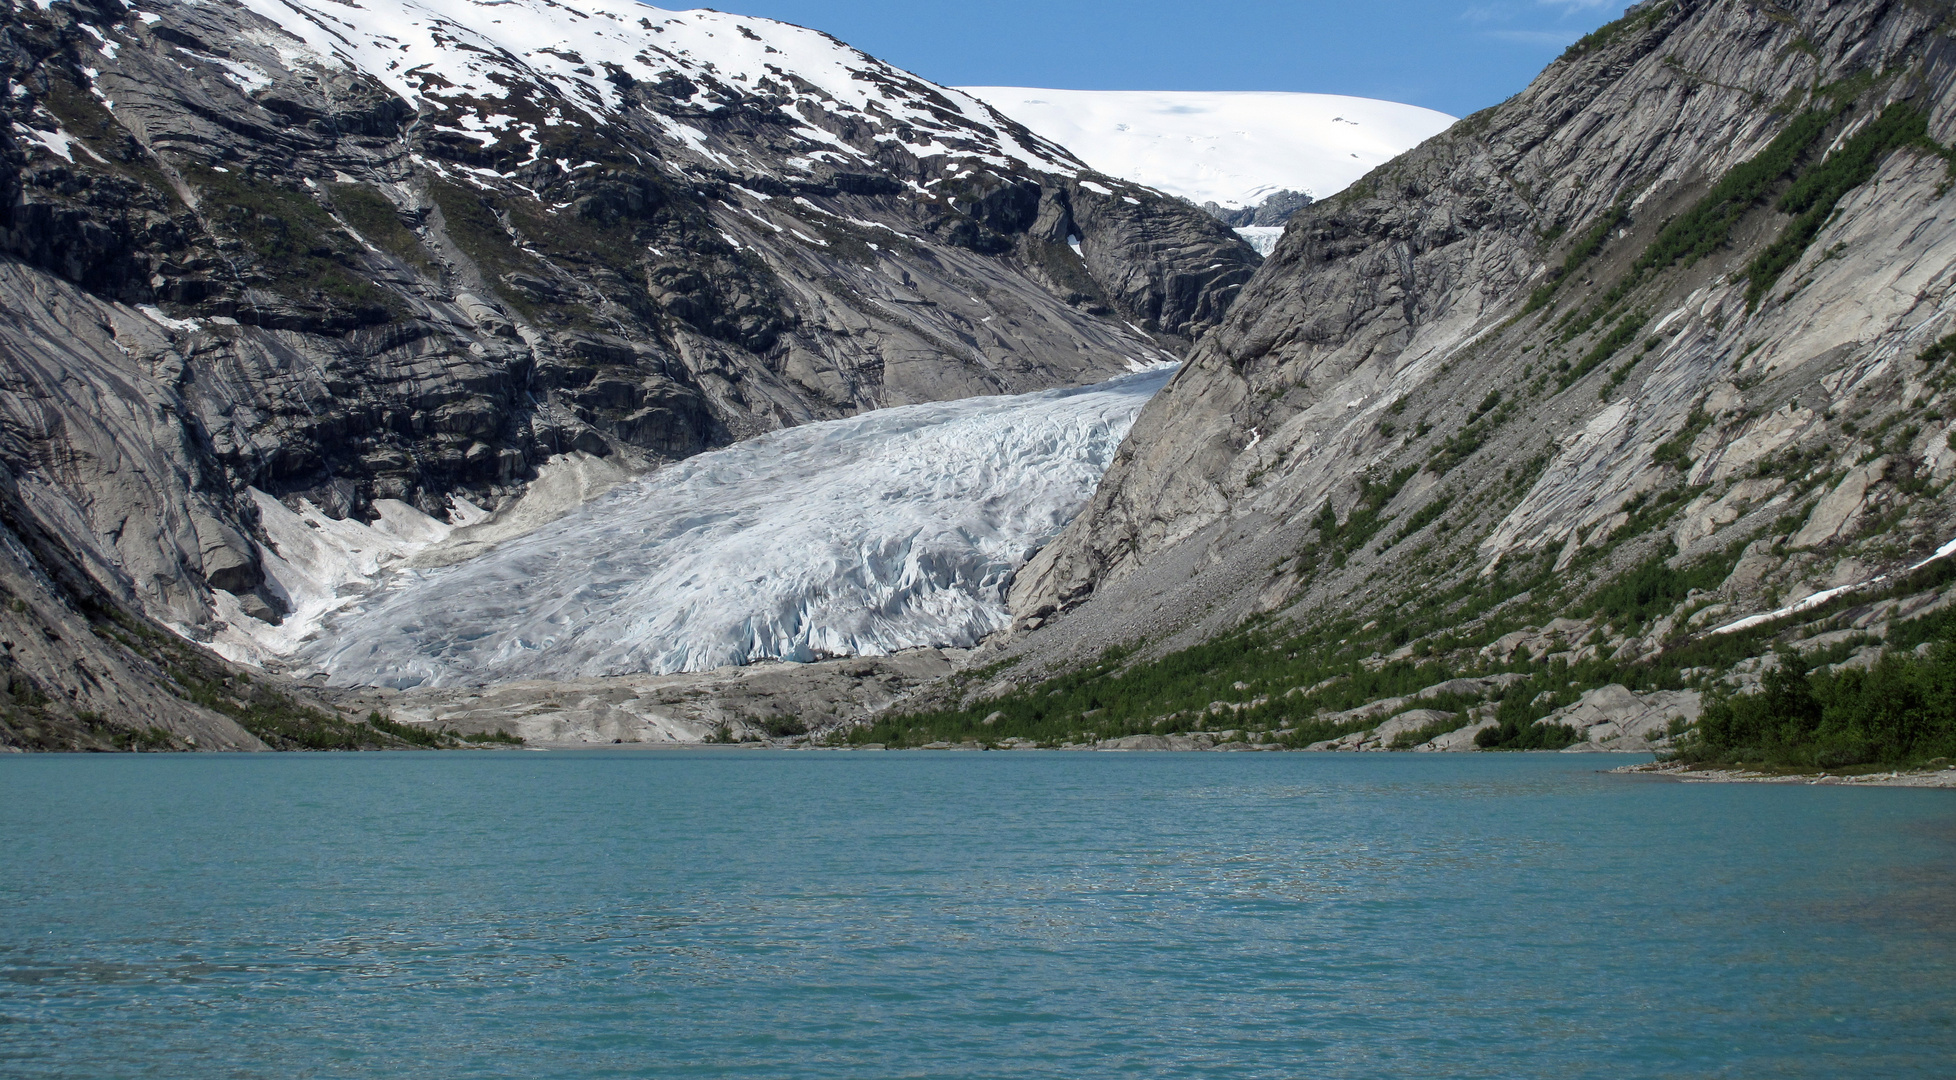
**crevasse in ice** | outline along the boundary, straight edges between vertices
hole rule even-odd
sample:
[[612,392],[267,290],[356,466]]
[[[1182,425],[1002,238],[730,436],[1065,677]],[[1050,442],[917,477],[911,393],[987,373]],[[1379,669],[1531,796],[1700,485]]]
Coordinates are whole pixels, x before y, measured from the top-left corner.
[[1092,492],[1139,409],[1171,374],[1158,369],[1089,388],[901,407],[785,430],[676,464],[611,492],[574,513],[463,564],[406,572],[335,618],[303,652],[301,665],[326,671],[335,685],[465,685],[517,679],[699,670],[769,658],[801,661],[930,646],[967,646],[1008,623],[1004,599],[1013,572],[1075,514]]

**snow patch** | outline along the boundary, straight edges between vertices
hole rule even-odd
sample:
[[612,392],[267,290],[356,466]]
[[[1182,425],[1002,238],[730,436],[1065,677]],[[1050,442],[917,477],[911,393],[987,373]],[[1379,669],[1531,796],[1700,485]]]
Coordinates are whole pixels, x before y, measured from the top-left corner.
[[[242,614],[235,599],[218,591],[216,613],[225,624],[211,645],[233,661],[258,665],[292,654],[317,633],[327,617],[362,598],[384,576],[408,566],[440,566],[478,555],[506,539],[530,533],[613,488],[629,477],[621,467],[579,452],[547,460],[517,503],[495,514],[459,496],[452,497],[448,522],[440,521],[401,501],[376,499],[374,523],[332,518],[304,499],[296,512],[262,490],[248,489],[271,547],[260,554],[270,589],[284,601],[289,613],[275,626]],[[196,329],[195,320],[172,320],[146,305],[142,313],[172,329]]]
[[333,519],[303,499],[296,513],[270,495],[252,487],[247,492],[259,510],[261,527],[273,550],[260,552],[269,587],[278,594],[290,613],[276,626],[219,608],[226,624],[211,645],[233,661],[261,664],[270,657],[290,653],[331,612],[353,601],[360,589],[387,568],[403,562],[409,555],[446,537],[452,528],[396,500],[375,500],[376,521],[370,525],[351,519]]
[[199,57],[209,62],[214,63],[222,67],[227,73],[226,77],[247,93],[252,93],[272,85],[273,81],[268,73],[254,65],[217,57]]
[[56,155],[72,163],[74,159],[70,147],[78,142],[75,136],[61,129],[50,132],[36,130],[15,121],[13,128],[16,134],[37,143]]
[[169,329],[181,332],[193,332],[201,329],[201,322],[195,318],[178,319],[170,317],[154,305],[137,305],[137,310],[154,322]]
[[[1753,615],[1720,626],[1710,631],[1713,636],[1737,632],[1819,607],[1838,596],[1870,587],[1889,580],[1895,574],[1882,574],[1862,581],[1817,592],[1773,611]],[[1935,552],[1901,571],[1902,575],[1910,574],[1936,561],[1956,553],[1956,538],[1940,546]]]

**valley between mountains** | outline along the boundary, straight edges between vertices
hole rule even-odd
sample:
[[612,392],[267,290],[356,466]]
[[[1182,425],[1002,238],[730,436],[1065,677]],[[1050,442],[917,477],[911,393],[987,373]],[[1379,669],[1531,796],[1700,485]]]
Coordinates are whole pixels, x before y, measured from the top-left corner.
[[10,129],[0,135],[0,512],[5,744],[18,749],[336,748],[541,742],[749,741],[799,745],[1352,750],[1661,750],[1709,765],[1868,769],[1956,757],[1952,595],[1956,566],[1956,4],[1647,1],[1574,45],[1515,98],[1457,122],[1381,102],[1310,120],[1312,137],[1400,141],[1375,167],[1255,183],[1227,170],[1147,177],[1147,148],[1057,93],[938,87],[797,26],[632,4],[56,0],[0,16]]

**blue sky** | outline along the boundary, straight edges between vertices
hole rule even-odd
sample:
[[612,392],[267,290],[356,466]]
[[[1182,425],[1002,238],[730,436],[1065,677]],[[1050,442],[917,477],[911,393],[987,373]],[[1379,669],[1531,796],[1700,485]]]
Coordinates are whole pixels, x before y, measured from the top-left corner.
[[1619,16],[1628,0],[1344,0],[1213,0],[1197,6],[1184,0],[991,0],[718,0],[723,10],[773,18],[824,30],[878,57],[944,84],[1033,86],[1076,89],[1267,90],[1343,93],[1412,103],[1461,116],[1516,94],[1573,39]]

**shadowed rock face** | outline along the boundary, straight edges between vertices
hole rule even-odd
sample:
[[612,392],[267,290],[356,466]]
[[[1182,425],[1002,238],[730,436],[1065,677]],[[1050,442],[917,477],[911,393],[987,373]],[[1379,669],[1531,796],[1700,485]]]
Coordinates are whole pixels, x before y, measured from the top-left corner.
[[264,586],[252,489],[364,520],[387,498],[445,517],[455,496],[494,510],[552,456],[582,451],[642,468],[777,428],[886,406],[1090,383],[1179,352],[1220,318],[1259,259],[1220,222],[1151,191],[1101,176],[970,98],[923,82],[808,30],[707,12],[672,14],[620,1],[584,9],[424,0],[361,6],[165,1],[145,8],[68,0],[0,14],[5,123],[0,129],[0,461],[17,476],[22,507],[116,603],[202,637],[213,619],[213,589],[234,593],[246,614],[276,620],[281,598]]
[[1203,203],[1203,209],[1212,216],[1233,227],[1270,227],[1284,225],[1300,210],[1312,204],[1313,196],[1300,192],[1283,190],[1271,194],[1255,206],[1230,209],[1213,202]]
[[1161,649],[1198,640],[1258,612],[1388,619],[1468,582],[1541,569],[1602,584],[1675,546],[1672,567],[1745,548],[1715,597],[1733,617],[1928,554],[1956,528],[1942,485],[1954,465],[1938,340],[1956,330],[1956,240],[1943,147],[1956,135],[1956,75],[1944,4],[1679,2],[1646,4],[1574,47],[1515,99],[1466,119],[1335,197],[1300,210],[1237,304],[1138,420],[1088,509],[1019,576],[1011,598],[1029,649],[1064,658],[1139,639]]

